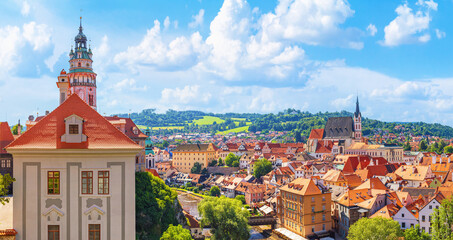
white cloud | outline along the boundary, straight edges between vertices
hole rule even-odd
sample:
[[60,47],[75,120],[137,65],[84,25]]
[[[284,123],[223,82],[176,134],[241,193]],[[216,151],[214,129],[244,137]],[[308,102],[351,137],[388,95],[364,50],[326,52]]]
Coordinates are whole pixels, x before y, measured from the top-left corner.
[[345,22],[347,18],[351,17],[354,13],[347,2],[342,0],[328,0],[324,1],[312,0],[281,0],[275,9],[275,13],[264,14],[261,18],[260,23],[262,37],[267,39],[276,40],[282,39],[314,45],[331,45],[357,49],[363,48],[363,43],[358,39],[360,36],[360,30],[351,28],[346,29],[342,29],[338,26]]
[[167,16],[164,21],[164,29],[168,29],[168,27],[169,27],[171,23],[169,17],[170,16]]
[[33,50],[38,51],[36,50],[41,50],[47,46],[50,45],[51,31],[51,30],[47,25],[43,24],[36,24],[38,23],[32,21],[23,25],[23,37],[33,46]]
[[28,16],[30,12],[30,6],[28,2],[27,1],[23,1],[22,4],[21,10],[21,14],[24,16]]
[[200,9],[198,14],[193,16],[192,15],[193,21],[188,24],[189,27],[191,28],[195,28],[202,25],[203,23],[204,15],[204,11],[205,13],[204,9]]
[[16,26],[7,26],[0,29],[0,72],[7,71],[13,68],[20,60],[20,56],[18,52],[22,45],[22,38],[20,29]]
[[206,103],[211,99],[212,95],[209,93],[201,91],[199,85],[195,85],[191,86],[187,85],[182,89],[178,88],[173,89],[167,88],[163,89],[161,93],[161,101],[165,103],[191,104],[191,103],[195,102],[202,103]]
[[374,36],[376,35],[377,31],[377,29],[375,25],[373,24],[369,24],[367,28],[367,30],[369,34],[369,35]]
[[429,28],[429,24],[431,21],[430,11],[437,11],[437,3],[433,2],[432,0],[428,1],[424,1],[418,0],[417,5],[421,8],[415,12],[409,7],[407,2],[404,4],[397,7],[395,11],[398,16],[384,28],[385,35],[384,40],[380,43],[385,46],[397,46],[403,44],[419,42],[424,43],[430,40],[430,35],[426,32]]
[[96,55],[96,57],[101,58],[105,56],[109,53],[110,49],[108,42],[108,36],[106,35],[104,35],[102,39],[101,44],[100,43],[99,47],[93,49],[93,51]]
[[331,101],[331,105],[332,105],[337,109],[346,109],[350,108],[353,104],[354,95],[350,94],[345,98],[338,98]]
[[437,38],[440,39],[444,38],[446,37],[446,33],[438,29],[435,29],[436,35]]
[[180,68],[184,69],[193,66],[197,61],[197,54],[199,54],[202,39],[198,32],[192,34],[189,39],[183,36],[178,37],[168,43],[163,40],[161,36],[160,22],[156,19],[154,22],[154,27],[148,30],[147,33],[139,45],[130,47],[124,52],[118,53],[114,58],[115,63],[120,64],[125,63],[130,67],[136,67],[137,64],[148,65],[164,69]]

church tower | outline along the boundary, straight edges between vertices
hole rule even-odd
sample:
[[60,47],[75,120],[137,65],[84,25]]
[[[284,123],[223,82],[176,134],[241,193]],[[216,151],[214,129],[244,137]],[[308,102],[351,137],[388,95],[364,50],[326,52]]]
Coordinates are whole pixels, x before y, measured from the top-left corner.
[[70,67],[68,74],[63,68],[58,79],[57,85],[60,91],[60,105],[72,94],[76,94],[90,106],[96,110],[97,106],[96,93],[96,78],[97,74],[93,72],[92,65],[92,52],[89,45],[87,49],[87,37],[83,34],[82,19],[80,16],[80,25],[78,34],[75,38],[75,48],[70,50],[69,58]]
[[357,96],[356,106],[356,110],[354,114],[354,136],[355,140],[361,140],[362,136],[362,126],[361,119],[362,121],[361,114],[359,107],[359,101]]

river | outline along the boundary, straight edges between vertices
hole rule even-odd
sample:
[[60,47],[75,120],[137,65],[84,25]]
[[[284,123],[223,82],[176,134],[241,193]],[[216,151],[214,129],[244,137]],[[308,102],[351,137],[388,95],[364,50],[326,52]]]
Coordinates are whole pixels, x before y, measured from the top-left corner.
[[191,215],[193,216],[197,219],[199,219],[198,204],[201,200],[201,199],[195,197],[187,193],[179,192],[178,190],[178,199],[183,209]]

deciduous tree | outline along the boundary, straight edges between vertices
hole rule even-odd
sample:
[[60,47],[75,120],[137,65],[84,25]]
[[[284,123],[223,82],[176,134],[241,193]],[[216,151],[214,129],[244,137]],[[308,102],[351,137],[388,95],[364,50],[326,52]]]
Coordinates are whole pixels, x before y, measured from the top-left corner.
[[[4,196],[8,194],[9,188],[9,186],[16,180],[9,175],[10,174],[1,175],[0,173],[0,196]],[[9,202],[9,198],[2,198],[4,197],[0,198],[0,202],[3,206],[4,205]]]
[[407,240],[430,240],[431,238],[429,234],[424,231],[420,228],[419,224],[418,223],[415,227],[412,226],[404,231],[404,239]]
[[350,227],[348,235],[348,239],[353,240],[396,240],[404,235],[398,222],[390,219],[386,219],[381,217],[376,218],[361,218]]
[[253,172],[254,177],[258,179],[270,172],[272,169],[272,163],[268,160],[264,158],[262,158],[255,163],[254,168],[254,174]]
[[167,230],[165,231],[160,239],[161,240],[193,240],[193,238],[191,236],[190,230],[184,228],[180,225],[174,226],[171,224]]
[[202,226],[211,226],[212,238],[214,240],[228,240],[232,239],[239,240],[247,240],[250,236],[248,222],[249,212],[244,208],[240,201],[222,196],[219,198],[207,197],[201,201],[198,207],[199,213],[202,218],[201,223]]
[[210,190],[210,196],[212,196],[219,197],[221,193],[219,187],[217,186],[212,186]]
[[431,223],[432,231],[431,235],[433,240],[453,240],[453,233],[452,229],[453,223],[453,199],[444,199],[439,209],[435,209],[432,215]]

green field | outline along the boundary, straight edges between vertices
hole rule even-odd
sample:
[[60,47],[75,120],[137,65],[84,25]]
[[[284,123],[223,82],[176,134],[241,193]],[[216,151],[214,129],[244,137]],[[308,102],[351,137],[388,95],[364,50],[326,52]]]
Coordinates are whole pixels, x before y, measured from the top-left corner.
[[244,132],[248,132],[248,130],[249,126],[242,126],[244,127],[233,128],[235,129],[230,129],[225,131],[217,132],[217,134],[220,134],[225,135],[232,132],[235,133]]
[[152,130],[159,130],[164,129],[169,130],[178,129],[182,129],[185,127],[181,126],[165,126],[161,127],[153,127]]
[[222,119],[217,117],[209,116],[203,116],[203,118],[202,119],[198,119],[193,121],[192,124],[203,125],[212,125],[215,121],[218,124],[225,122],[226,121]]
[[236,121],[245,121],[248,119],[244,118],[231,118],[231,120]]

